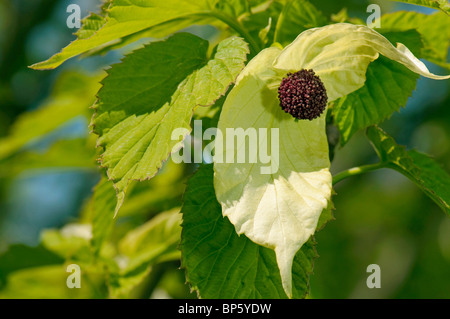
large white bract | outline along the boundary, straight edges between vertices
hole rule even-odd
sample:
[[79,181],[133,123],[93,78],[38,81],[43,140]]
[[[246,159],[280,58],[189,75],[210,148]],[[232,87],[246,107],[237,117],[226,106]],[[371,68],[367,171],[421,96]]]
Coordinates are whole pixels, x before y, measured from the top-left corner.
[[[301,120],[297,122],[280,108],[277,96],[277,89],[283,77],[289,72],[295,72],[302,69],[312,69],[324,83],[330,103],[364,86],[366,69],[381,54],[404,65],[418,74],[434,79],[446,79],[450,77],[431,74],[423,63],[416,58],[404,45],[398,43],[396,48],[384,37],[375,31],[365,26],[341,23],[308,30],[300,34],[295,41],[283,49],[276,47],[266,48],[250,61],[238,78],[235,86],[226,99],[221,114],[218,127],[227,139],[226,128],[267,128],[279,128],[279,162],[275,164],[277,168],[272,174],[261,174],[262,163],[246,163],[230,162],[214,164],[214,184],[217,197],[222,206],[223,213],[234,225],[238,234],[243,234],[256,243],[275,250],[284,289],[288,296],[292,297],[292,262],[296,253],[315,231],[320,214],[328,205],[332,191],[332,180],[325,127],[325,114],[311,121]],[[224,147],[223,154],[215,154],[225,159],[228,152],[239,153],[235,150]],[[236,145],[237,149],[245,146]]]

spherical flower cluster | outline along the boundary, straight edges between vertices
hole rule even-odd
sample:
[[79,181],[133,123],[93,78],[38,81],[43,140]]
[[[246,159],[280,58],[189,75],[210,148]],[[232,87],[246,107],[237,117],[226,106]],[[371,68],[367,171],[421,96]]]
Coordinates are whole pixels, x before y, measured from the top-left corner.
[[324,85],[318,76],[316,76],[313,70],[303,69],[294,73],[289,73],[282,81],[278,90],[278,96],[281,108],[287,113],[291,114],[295,118],[312,120],[320,116],[326,108],[328,98],[326,92]]

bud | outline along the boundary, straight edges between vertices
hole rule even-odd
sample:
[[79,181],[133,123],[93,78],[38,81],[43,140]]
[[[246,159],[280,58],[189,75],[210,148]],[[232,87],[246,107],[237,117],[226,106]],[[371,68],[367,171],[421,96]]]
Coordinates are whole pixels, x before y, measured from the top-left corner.
[[312,120],[320,116],[326,108],[327,102],[327,97],[326,90],[322,82],[318,76],[316,76],[313,70],[303,69],[294,73],[289,73],[282,81],[278,90],[278,95],[281,107],[285,112],[290,114],[295,118]]

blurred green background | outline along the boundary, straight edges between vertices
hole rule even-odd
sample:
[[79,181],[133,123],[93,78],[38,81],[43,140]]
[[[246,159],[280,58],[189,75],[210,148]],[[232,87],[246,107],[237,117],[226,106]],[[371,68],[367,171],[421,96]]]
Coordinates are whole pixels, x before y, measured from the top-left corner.
[[[74,3],[80,5],[83,17],[98,8],[99,1],[79,0],[0,0],[0,144],[17,128],[15,123],[29,112],[49,103],[66,103],[64,92],[70,91],[75,102],[83,106],[84,114],[75,117],[39,139],[23,144],[17,139],[15,155],[0,159],[0,296],[32,298],[51,297],[78,297],[101,298],[105,296],[105,288],[92,277],[92,291],[80,296],[65,287],[65,273],[59,279],[50,268],[37,266],[63,262],[60,256],[41,251],[40,241],[44,230],[53,229],[87,218],[90,195],[101,176],[93,161],[95,138],[89,135],[89,119],[92,114],[88,107],[94,103],[98,80],[105,74],[100,71],[116,61],[137,44],[100,56],[71,60],[53,71],[36,71],[26,68],[31,64],[44,60],[75,39],[74,30],[66,27],[67,5]],[[311,298],[450,298],[450,219],[410,181],[394,171],[386,169],[347,179],[336,186],[334,220],[316,235],[317,247],[320,258],[316,260],[314,274],[311,278]],[[382,127],[402,144],[433,156],[450,172],[450,81],[436,81],[420,78],[416,89],[405,108],[383,123]],[[127,231],[143,223],[156,213],[179,206],[185,182],[194,168],[182,166],[168,175],[136,187],[136,200],[127,206],[113,233],[117,239]],[[195,297],[186,285],[183,271],[178,262],[167,262],[159,265],[133,297],[162,297],[185,298]],[[354,166],[377,162],[377,156],[361,131],[345,147],[338,149],[331,169],[335,173]],[[415,10],[427,13],[433,10],[386,1],[327,1],[314,1],[319,9],[328,14],[336,13],[346,6],[349,16],[367,18],[366,8],[369,3],[380,3],[383,13],[400,10]],[[378,264],[381,268],[382,289],[368,289],[366,285],[368,264]],[[214,28],[206,26],[189,28],[193,32],[204,37],[215,37]],[[426,64],[432,72],[442,74],[446,71],[434,65]],[[35,129],[29,120],[26,128],[32,136]],[[61,163],[60,154],[67,154],[66,162]]]

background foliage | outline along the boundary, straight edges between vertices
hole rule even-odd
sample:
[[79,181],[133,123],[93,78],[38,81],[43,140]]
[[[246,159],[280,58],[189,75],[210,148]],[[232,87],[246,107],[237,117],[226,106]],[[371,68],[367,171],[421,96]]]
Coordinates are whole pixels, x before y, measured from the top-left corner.
[[[72,59],[53,71],[36,72],[26,66],[46,59],[76,38],[66,26],[66,7],[71,3],[79,3],[85,16],[100,5],[87,1],[41,0],[0,0],[0,298],[147,298],[152,297],[195,298],[196,294],[190,292],[185,273],[180,267],[179,239],[181,218],[179,213],[185,188],[193,193],[211,178],[208,168],[202,168],[196,180],[187,181],[198,167],[194,165],[176,165],[169,161],[152,181],[133,183],[127,188],[127,198],[116,221],[109,217],[115,208],[116,195],[95,161],[99,154],[95,149],[96,139],[87,129],[93,113],[92,106],[106,67],[121,60],[126,54],[153,40],[143,33],[125,36],[113,51],[98,52],[80,61]],[[426,196],[414,182],[393,170],[384,170],[354,177],[338,184],[334,198],[335,219],[315,236],[319,258],[314,261],[314,273],[310,278],[311,298],[449,298],[450,222],[433,200]],[[432,155],[445,171],[450,171],[450,83],[420,78],[412,97],[398,96],[374,117],[385,119],[381,127],[409,150],[414,149]],[[329,16],[336,23],[351,18],[366,21],[368,1],[344,1],[320,0],[299,16],[285,16],[271,23],[290,26],[295,32],[260,32],[268,25],[264,15],[283,10],[275,5],[255,16],[253,21],[242,21],[253,37],[276,37],[281,44],[289,43],[305,28],[313,16],[313,25],[325,25]],[[448,29],[425,28],[430,23],[415,20],[410,13],[394,13],[399,10],[433,13],[439,1],[427,1],[432,9],[387,1],[378,1],[383,13],[394,12],[383,17],[382,26],[396,26],[399,32],[409,29],[411,42],[407,44],[413,52],[437,64],[427,63],[431,71],[442,74],[448,57],[442,54]],[[332,165],[332,171],[336,173],[350,167],[377,161],[378,156],[362,131],[347,126]],[[219,32],[224,26],[205,17],[197,17],[195,21],[181,19],[163,24],[152,36],[164,36],[193,23],[199,23],[185,30],[216,43],[220,42]],[[379,82],[377,74],[381,68],[395,68],[388,60],[378,59],[379,67],[368,67],[368,87],[402,85],[414,87],[414,74]],[[372,124],[363,114],[349,114],[348,105],[355,95],[337,103],[335,116],[345,122],[352,118],[357,129]],[[67,289],[65,267],[71,263],[81,264],[83,270],[83,289]],[[366,266],[373,263],[380,264],[382,271],[382,289],[369,290],[366,286]],[[273,258],[268,251],[246,246],[245,238],[235,238],[236,249],[249,250],[245,255],[259,254],[269,267]],[[101,25],[102,15],[90,17],[89,23],[77,33],[79,38],[86,38]],[[238,16],[246,10],[230,2],[222,8],[230,16]],[[367,132],[379,153],[384,153],[374,140],[381,132],[372,128]],[[357,91],[368,106],[373,102],[369,93]],[[185,206],[185,232],[189,231],[189,206]],[[413,161],[428,161],[413,151],[408,151]],[[215,289],[215,282],[198,282],[206,289]],[[418,31],[425,35],[421,43],[413,42]],[[405,34],[384,34],[392,41]],[[265,271],[258,271],[257,278],[264,283]],[[308,243],[302,253],[313,255]],[[224,224],[222,230],[226,237],[230,225]],[[215,108],[209,115],[213,127]],[[440,2],[442,11],[448,10],[444,2]],[[207,193],[197,200],[208,201]],[[196,279],[188,275],[188,280],[195,285]],[[144,38],[137,43],[133,42],[136,36]],[[399,108],[407,100],[406,108]],[[212,201],[210,210],[216,209]]]

